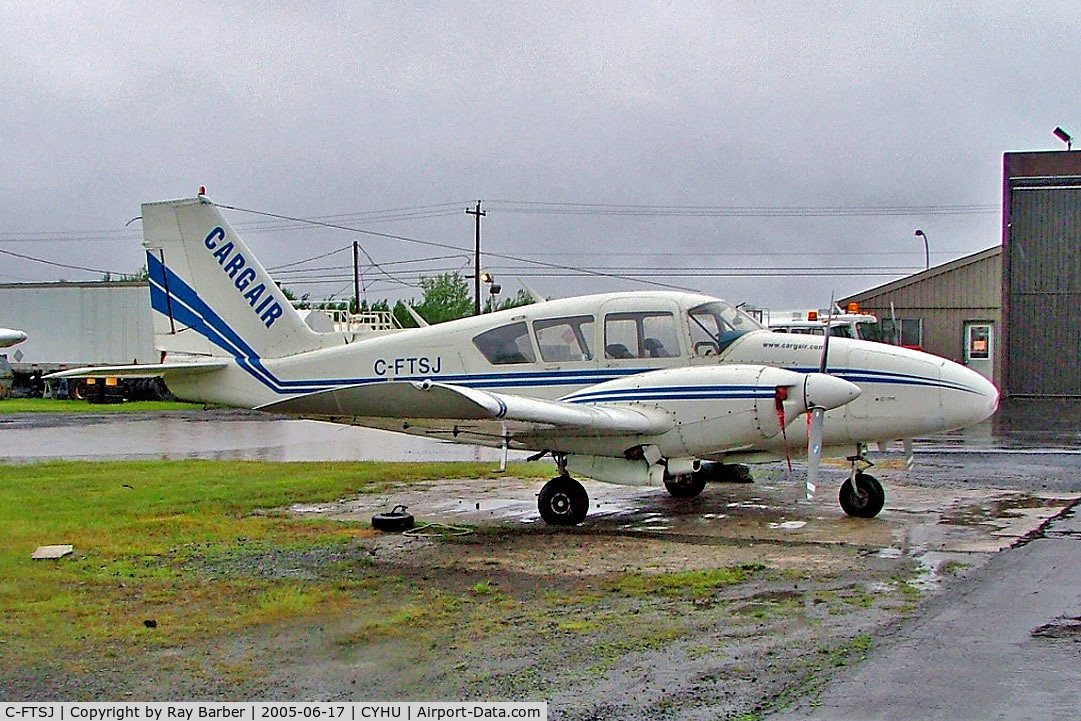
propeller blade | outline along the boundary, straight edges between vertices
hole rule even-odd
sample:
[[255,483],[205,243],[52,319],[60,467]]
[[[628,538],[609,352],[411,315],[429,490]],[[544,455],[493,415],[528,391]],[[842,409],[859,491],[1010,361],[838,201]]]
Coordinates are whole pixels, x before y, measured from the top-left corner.
[[823,374],[827,373],[827,360],[830,337],[830,328],[834,311],[834,297],[831,292],[830,304],[824,334],[824,340],[822,354],[820,361],[819,373]]
[[825,410],[821,408],[815,407],[808,416],[808,463],[806,489],[807,500],[812,500],[817,488],[822,447],[823,425]]

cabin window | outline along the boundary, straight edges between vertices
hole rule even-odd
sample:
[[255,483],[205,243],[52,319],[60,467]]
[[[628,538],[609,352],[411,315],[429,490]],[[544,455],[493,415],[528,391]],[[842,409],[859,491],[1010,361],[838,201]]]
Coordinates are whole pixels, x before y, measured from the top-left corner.
[[489,362],[496,365],[511,364],[534,363],[536,359],[530,339],[527,327],[524,322],[517,322],[490,330],[477,336],[473,340],[474,344]]
[[[708,356],[718,354],[739,337],[748,332],[765,328],[761,324],[742,311],[722,301],[714,301],[691,309],[688,313],[693,348],[695,356]],[[793,329],[789,332],[799,332]]]
[[593,359],[592,345],[595,319],[591,316],[574,316],[534,321],[533,325],[542,359],[547,362],[584,361]]
[[679,353],[679,345],[674,316],[669,312],[641,312],[637,313],[616,313],[608,314],[605,319],[605,357],[610,359],[657,358],[677,357]]

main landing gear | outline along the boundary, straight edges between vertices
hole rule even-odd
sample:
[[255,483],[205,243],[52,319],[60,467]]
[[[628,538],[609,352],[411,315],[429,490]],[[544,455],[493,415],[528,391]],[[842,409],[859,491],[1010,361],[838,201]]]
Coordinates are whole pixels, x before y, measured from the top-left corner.
[[670,495],[676,498],[695,498],[702,492],[706,484],[706,477],[704,473],[700,472],[688,474],[673,477],[665,476],[664,483],[666,489]]
[[[862,518],[873,518],[882,510],[885,498],[885,493],[880,483],[875,477],[863,472],[872,465],[861,453],[849,458],[852,464],[852,471],[849,479],[842,484],[839,494],[840,505],[847,515]],[[862,469],[858,469],[859,462],[865,464]]]
[[716,462],[704,462],[700,469],[691,474],[675,476],[665,476],[664,485],[669,494],[676,498],[693,498],[698,496],[703,490],[707,482],[720,483],[749,483],[753,482],[750,470],[747,466],[739,464],[727,464]]
[[571,526],[580,524],[586,517],[589,507],[588,494],[580,482],[569,476],[566,467],[566,456],[555,455],[555,459],[561,475],[548,481],[542,488],[538,496],[538,510],[543,520],[550,525]]

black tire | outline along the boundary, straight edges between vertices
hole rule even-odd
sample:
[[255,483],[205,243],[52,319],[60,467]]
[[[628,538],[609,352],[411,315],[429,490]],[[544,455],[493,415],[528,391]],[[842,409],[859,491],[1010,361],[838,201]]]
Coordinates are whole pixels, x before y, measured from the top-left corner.
[[380,513],[373,515],[371,521],[373,528],[387,532],[401,532],[411,529],[414,525],[414,518],[412,514],[406,513],[406,506],[397,506],[389,512],[385,513]]
[[676,498],[694,498],[701,494],[707,482],[706,473],[699,472],[670,478],[666,476],[664,483],[666,489],[670,495]]
[[550,525],[571,526],[580,524],[585,518],[588,512],[589,504],[588,494],[582,485],[576,480],[567,476],[559,476],[548,481],[542,488],[538,496],[538,509],[543,520]]
[[884,505],[885,495],[883,488],[876,478],[864,473],[857,473],[855,477],[856,486],[854,490],[851,480],[846,480],[840,489],[839,496],[840,505],[847,515],[862,518],[872,518],[878,515]]

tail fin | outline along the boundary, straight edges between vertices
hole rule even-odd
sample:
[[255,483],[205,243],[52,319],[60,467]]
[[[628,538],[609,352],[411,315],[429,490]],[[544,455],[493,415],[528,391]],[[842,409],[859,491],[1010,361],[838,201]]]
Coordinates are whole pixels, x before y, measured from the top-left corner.
[[320,339],[305,323],[216,206],[201,194],[198,198],[142,204],[142,218],[157,348],[165,351],[248,358],[278,358],[321,347]]

